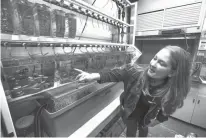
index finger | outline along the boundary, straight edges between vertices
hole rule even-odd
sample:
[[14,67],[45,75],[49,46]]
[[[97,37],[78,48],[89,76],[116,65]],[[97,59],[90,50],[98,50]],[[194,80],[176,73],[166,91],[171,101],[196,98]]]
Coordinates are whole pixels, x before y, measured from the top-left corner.
[[73,69],[81,73],[83,73],[85,72],[79,69],[75,68]]

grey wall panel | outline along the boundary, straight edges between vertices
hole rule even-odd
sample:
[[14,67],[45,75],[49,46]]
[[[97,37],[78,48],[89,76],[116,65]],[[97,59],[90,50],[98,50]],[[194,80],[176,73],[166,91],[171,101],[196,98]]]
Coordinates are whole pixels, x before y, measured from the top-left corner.
[[[181,47],[185,49],[186,49],[186,40],[181,40],[183,39],[179,40],[178,39],[176,40],[151,40],[143,41],[139,42],[141,41],[136,41],[136,45],[140,45],[138,46],[137,46],[141,51],[142,52],[142,56],[140,57],[139,62],[141,64],[149,64],[150,61],[155,55],[159,50],[167,45],[176,45]],[[190,48],[189,51],[189,53],[190,51],[192,58],[194,54],[195,44],[195,40],[193,39],[189,39],[191,40],[187,40],[187,42]]]

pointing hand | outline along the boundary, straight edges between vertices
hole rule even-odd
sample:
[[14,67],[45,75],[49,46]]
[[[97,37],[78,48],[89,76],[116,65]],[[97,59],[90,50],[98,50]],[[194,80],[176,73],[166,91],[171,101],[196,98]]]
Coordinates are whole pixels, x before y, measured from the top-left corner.
[[78,80],[80,82],[89,82],[100,79],[100,74],[98,73],[88,73],[79,69],[74,68],[74,70],[75,70],[81,74],[77,75],[76,80]]

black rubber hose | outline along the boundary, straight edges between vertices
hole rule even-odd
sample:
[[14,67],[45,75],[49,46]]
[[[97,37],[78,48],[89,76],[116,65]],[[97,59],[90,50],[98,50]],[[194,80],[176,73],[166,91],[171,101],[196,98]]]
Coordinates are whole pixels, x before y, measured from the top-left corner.
[[48,104],[45,104],[41,106],[40,107],[37,112],[35,116],[34,124],[35,128],[34,136],[36,137],[40,137],[41,135],[40,130],[41,132],[40,123],[40,116],[42,112],[42,109]]

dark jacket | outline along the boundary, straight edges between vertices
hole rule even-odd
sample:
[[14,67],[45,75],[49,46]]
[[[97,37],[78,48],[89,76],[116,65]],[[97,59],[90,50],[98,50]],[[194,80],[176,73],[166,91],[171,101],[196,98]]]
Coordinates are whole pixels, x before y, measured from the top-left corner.
[[[122,81],[124,84],[124,91],[121,95],[120,98],[121,114],[124,122],[128,117],[134,110],[138,101],[139,101],[140,96],[142,93],[141,87],[141,83],[139,80],[138,82],[139,78],[144,71],[145,70],[137,65],[126,64],[124,67],[118,68],[113,69],[109,71],[106,71],[100,72],[100,81],[99,79],[98,83],[113,82],[118,82]],[[162,122],[168,120],[168,117],[163,115],[162,112],[160,104],[160,99],[155,99],[156,101],[150,107],[148,111],[144,117],[143,124],[141,125],[146,126],[150,123],[150,122],[152,119],[156,119],[160,122]]]

